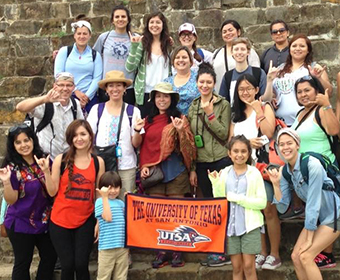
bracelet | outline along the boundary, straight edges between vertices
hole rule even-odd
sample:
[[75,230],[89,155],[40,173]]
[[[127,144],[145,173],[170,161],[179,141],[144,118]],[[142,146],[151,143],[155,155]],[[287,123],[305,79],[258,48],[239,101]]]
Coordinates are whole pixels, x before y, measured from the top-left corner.
[[323,110],[325,111],[329,109],[332,109],[333,108],[332,105],[327,105],[329,106],[323,106]]
[[264,120],[265,119],[267,118],[265,116],[261,116],[263,117],[257,118],[257,123],[260,124],[260,122]]
[[208,120],[210,121],[214,119],[215,118],[215,114],[213,112],[212,114],[208,116]]
[[214,112],[210,113],[212,114],[207,115],[208,118],[214,115]]
[[141,130],[142,129],[138,130],[135,128],[134,127],[134,131],[138,133],[142,132],[141,131]]

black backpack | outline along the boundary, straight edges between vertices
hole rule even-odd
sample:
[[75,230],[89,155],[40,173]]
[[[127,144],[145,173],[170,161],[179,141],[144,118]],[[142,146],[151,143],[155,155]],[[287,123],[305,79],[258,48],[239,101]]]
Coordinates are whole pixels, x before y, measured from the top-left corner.
[[[34,121],[34,116],[33,118],[29,116],[29,114],[26,115],[25,120],[24,122],[33,129],[34,132],[37,133],[41,131],[49,124],[51,127],[51,129],[54,136],[54,128],[52,122],[51,123],[54,113],[54,108],[53,103],[48,102],[50,103],[45,103],[45,109],[43,117],[40,123],[35,128]],[[75,99],[71,95],[70,99],[72,103],[72,104],[71,108],[74,120],[77,118],[77,105]]]

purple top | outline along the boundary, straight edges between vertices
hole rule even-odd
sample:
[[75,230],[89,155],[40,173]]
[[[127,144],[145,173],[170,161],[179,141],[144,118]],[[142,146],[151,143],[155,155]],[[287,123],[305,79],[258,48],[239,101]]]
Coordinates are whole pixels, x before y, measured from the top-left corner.
[[[12,228],[14,225],[14,231],[17,232],[31,234],[39,234],[48,231],[48,225],[52,204],[52,199],[47,195],[46,191],[41,182],[41,181],[45,181],[44,175],[42,171],[35,162],[28,168],[24,166],[20,171],[17,167],[10,166],[11,170],[11,178],[10,178],[13,190],[18,190],[19,199],[12,205],[9,205],[4,222],[5,228]],[[37,174],[35,177],[34,173]],[[37,175],[39,179],[36,178]]]

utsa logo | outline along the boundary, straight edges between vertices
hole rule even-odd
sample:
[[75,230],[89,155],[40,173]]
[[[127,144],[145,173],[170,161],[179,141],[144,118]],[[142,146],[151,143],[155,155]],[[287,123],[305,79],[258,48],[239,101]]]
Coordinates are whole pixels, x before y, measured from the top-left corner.
[[193,228],[186,226],[181,225],[174,230],[172,231],[158,229],[157,231],[159,234],[158,241],[158,245],[163,245],[177,247],[195,248],[195,243],[204,242],[211,242],[211,239],[209,237],[202,235]]

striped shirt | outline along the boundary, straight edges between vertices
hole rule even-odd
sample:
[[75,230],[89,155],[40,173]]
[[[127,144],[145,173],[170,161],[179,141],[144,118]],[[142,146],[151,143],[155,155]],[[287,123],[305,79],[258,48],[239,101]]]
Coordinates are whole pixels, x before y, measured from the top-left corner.
[[112,215],[112,222],[107,222],[102,218],[103,208],[102,198],[97,198],[95,205],[95,215],[99,222],[99,241],[98,250],[103,250],[116,248],[120,248],[124,247],[125,241],[125,222],[124,209],[125,207],[124,202],[118,199],[108,199]]

